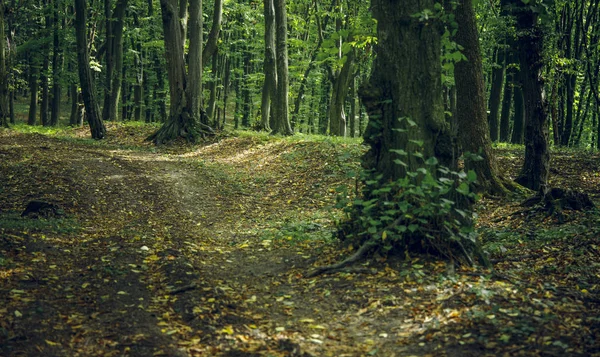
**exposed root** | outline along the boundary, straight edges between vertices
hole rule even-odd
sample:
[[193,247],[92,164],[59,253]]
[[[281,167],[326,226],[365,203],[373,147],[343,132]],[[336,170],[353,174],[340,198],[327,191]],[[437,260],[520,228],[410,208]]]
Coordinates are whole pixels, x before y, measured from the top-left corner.
[[146,139],[147,141],[151,141],[158,145],[166,144],[178,138],[184,138],[189,142],[194,143],[198,141],[198,139],[203,139],[207,136],[215,135],[214,129],[200,121],[194,120],[190,117],[188,113],[184,111],[180,114],[171,118],[157,131]]
[[361,259],[376,247],[380,244],[373,239],[368,240],[352,255],[339,263],[317,268],[304,277],[311,278],[323,274],[328,273],[332,273],[338,271],[351,264],[352,264]]

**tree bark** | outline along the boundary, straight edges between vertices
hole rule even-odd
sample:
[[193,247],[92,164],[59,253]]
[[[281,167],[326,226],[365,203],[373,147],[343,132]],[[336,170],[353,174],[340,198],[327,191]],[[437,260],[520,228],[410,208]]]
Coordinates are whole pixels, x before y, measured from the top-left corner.
[[496,51],[496,59],[495,66],[492,71],[491,88],[489,102],[489,112],[490,110],[489,121],[490,137],[493,142],[497,142],[499,137],[499,114],[502,92],[502,88],[504,81],[506,67],[505,62],[504,48],[498,48]]
[[37,119],[38,101],[39,79],[39,65],[35,56],[31,56],[34,58],[30,58],[29,88],[30,90],[30,102],[28,116],[28,125],[36,125]]
[[191,0],[189,4],[189,23],[190,32],[188,62],[188,69],[187,74],[184,57],[185,27],[188,17],[184,10],[187,4],[187,0],[160,0],[165,43],[165,53],[167,64],[167,72],[169,80],[171,104],[169,118],[159,130],[148,138],[159,145],[173,140],[179,137],[184,138],[191,142],[195,142],[199,137],[214,131],[209,126],[201,106],[202,82],[202,0]]
[[223,7],[223,0],[215,0],[214,5],[213,19],[210,32],[207,39],[202,55],[202,63],[208,63],[209,59],[216,53],[217,49],[217,45],[221,27]]
[[544,101],[544,84],[541,71],[543,66],[543,32],[538,22],[538,14],[533,11],[530,5],[526,5],[520,0],[504,0],[504,3],[512,5],[512,11],[516,18],[516,25],[518,33],[517,46],[518,47],[524,98],[525,116],[525,160],[516,182],[535,191],[546,194],[549,169],[549,162],[550,158],[548,138],[548,127],[547,112]]
[[344,107],[345,102],[349,87],[349,82],[352,78],[353,74],[354,51],[352,48],[346,55],[344,63],[341,69],[336,74],[333,84],[329,109],[330,135],[346,137],[346,117]]
[[63,81],[62,77],[64,62],[64,52],[62,46],[63,42],[61,32],[64,27],[64,20],[60,20],[60,2],[55,2],[53,9],[53,46],[52,69],[52,99],[50,125],[53,126],[57,126],[59,121],[61,104],[62,86]]
[[[41,50],[43,58],[42,63],[42,69],[40,74],[41,92],[40,115],[40,120],[43,126],[50,126],[49,109],[49,104],[50,100],[49,95],[49,78],[50,58],[49,56],[50,48],[48,43],[46,43],[42,46]],[[45,24],[44,33],[49,35],[52,24],[52,18],[49,14],[45,16]],[[48,1],[45,2],[44,6],[49,6]]]
[[513,125],[513,129],[511,137],[511,143],[516,144],[523,144],[524,138],[525,110],[524,112],[524,99],[520,77],[520,71],[515,72],[515,84],[513,88],[514,106]]
[[89,64],[89,58],[86,27],[87,21],[86,0],[75,0],[75,11],[76,15],[75,22],[75,28],[77,49],[78,67],[79,76],[83,99],[85,106],[87,120],[90,127],[91,135],[93,139],[103,139],[106,134],[106,129],[100,116],[100,111],[96,99],[94,85]]
[[5,24],[4,17],[4,1],[0,0],[0,80],[0,127],[8,127],[8,119],[10,115],[9,100],[9,95],[11,94],[9,91],[7,77],[8,79],[7,71],[6,48],[7,48],[5,32],[4,28]]
[[483,77],[483,70],[481,54],[479,46],[475,14],[471,0],[464,0],[452,9],[458,26],[455,36],[456,43],[463,48],[462,52],[467,59],[455,64],[456,108],[456,119],[459,134],[458,139],[463,151],[479,155],[484,159],[479,161],[469,161],[465,162],[466,167],[475,170],[480,191],[496,194],[505,194],[506,189],[500,180],[495,158],[492,150],[487,123],[485,101],[485,87]]
[[103,119],[114,121],[118,120],[118,105],[121,93],[121,88],[123,61],[123,31],[125,12],[128,5],[128,0],[118,0],[111,15],[109,0],[104,1],[109,3],[105,5],[105,11],[108,16],[106,26],[106,34],[107,38],[105,43],[106,71],[106,83],[103,112]]
[[[363,158],[363,166],[379,177],[381,182],[394,181],[423,166],[423,160],[411,154],[419,152],[426,158],[436,156],[441,163],[445,164],[451,161],[453,155],[449,127],[445,122],[441,78],[441,38],[440,29],[435,25],[425,23],[412,16],[426,9],[433,9],[434,0],[416,1],[372,0],[372,11],[377,22],[378,42],[375,48],[376,56],[374,60],[370,80],[361,87],[360,95],[370,119],[364,137],[365,143],[369,146],[369,150]],[[409,154],[401,157],[396,150],[403,150]],[[394,164],[397,159],[402,160],[406,165]],[[412,126],[409,120],[417,124]]]
[[274,6],[275,10],[276,36],[276,56],[277,78],[277,90],[275,104],[275,123],[272,134],[292,135],[293,133],[289,119],[289,97],[288,99],[289,87],[288,58],[287,39],[287,25],[286,0],[275,0]]
[[500,121],[500,132],[499,141],[505,143],[509,141],[510,135],[510,112],[512,104],[512,79],[514,75],[513,73],[507,73],[506,78],[506,82],[504,87],[504,91],[501,110]]
[[275,49],[275,12],[273,0],[264,0],[265,36],[264,34],[265,48],[265,56],[263,66],[265,79],[264,80],[261,101],[261,117],[260,130],[271,131],[270,124],[270,119],[271,113],[270,109],[271,105],[271,101],[275,101],[277,85],[277,79]]

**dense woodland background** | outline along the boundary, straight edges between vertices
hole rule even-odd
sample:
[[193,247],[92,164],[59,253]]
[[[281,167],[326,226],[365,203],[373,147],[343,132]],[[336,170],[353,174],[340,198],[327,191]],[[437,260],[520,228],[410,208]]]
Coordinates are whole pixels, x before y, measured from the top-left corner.
[[[369,3],[364,1],[294,1],[287,2],[287,42],[289,61],[289,107],[291,127],[297,132],[355,136],[362,135],[368,119],[363,106],[358,99],[357,90],[367,80],[372,65],[375,24],[369,12]],[[81,124],[83,118],[76,46],[74,5],[65,1],[6,1],[2,2],[2,94],[6,101],[2,110],[3,120],[9,123],[26,121],[31,125]],[[91,72],[103,120],[130,120],[158,122],[167,120],[170,102],[160,3],[156,1],[106,1],[87,1],[85,29],[87,42]],[[204,38],[202,105],[212,128],[226,127],[264,129],[272,127],[262,115],[265,92],[265,15],[261,1],[218,1],[203,2],[202,14]],[[541,3],[544,11],[539,21],[544,30],[543,71],[547,100],[552,144],[557,146],[598,147],[598,71],[600,64],[598,45],[598,1],[557,1]],[[493,142],[523,143],[524,121],[522,84],[520,80],[515,25],[497,1],[474,1],[482,53],[490,136]],[[453,68],[460,55],[446,32],[443,51],[446,110],[453,112],[456,101],[470,98],[455,98]],[[27,115],[23,117],[25,104]]]
[[598,223],[600,124],[600,0],[370,0],[214,0],[110,0],[98,1],[0,0],[0,355],[331,356],[398,355],[501,356],[599,356],[600,250]]

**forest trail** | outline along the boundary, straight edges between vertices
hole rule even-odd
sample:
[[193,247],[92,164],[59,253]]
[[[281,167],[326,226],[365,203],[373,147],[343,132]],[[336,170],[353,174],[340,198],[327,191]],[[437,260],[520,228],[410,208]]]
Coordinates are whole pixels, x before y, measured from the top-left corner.
[[[335,202],[335,189],[340,183],[351,184],[343,175],[359,156],[360,150],[324,142],[292,142],[251,137],[227,138],[208,146],[158,150],[145,146],[125,146],[122,141],[98,143],[73,139],[2,132],[0,140],[0,356],[403,356],[446,355],[455,356],[540,355],[590,355],[600,352],[597,345],[600,322],[593,312],[598,302],[594,288],[573,290],[572,285],[598,281],[596,265],[587,275],[574,269],[576,282],[555,280],[550,269],[516,276],[512,265],[504,266],[509,281],[487,279],[480,273],[468,271],[454,279],[442,279],[445,265],[412,258],[407,262],[380,259],[361,270],[306,279],[302,276],[314,266],[333,262],[349,252],[336,250],[329,237],[337,215],[328,208]],[[28,200],[41,199],[61,205],[67,218],[36,220],[19,217]],[[519,209],[513,203],[482,202],[482,216],[493,216]],[[557,246],[544,245],[544,249],[532,250],[531,264],[556,261]],[[575,244],[594,257],[598,248],[577,232]],[[490,222],[489,231],[501,231]]]

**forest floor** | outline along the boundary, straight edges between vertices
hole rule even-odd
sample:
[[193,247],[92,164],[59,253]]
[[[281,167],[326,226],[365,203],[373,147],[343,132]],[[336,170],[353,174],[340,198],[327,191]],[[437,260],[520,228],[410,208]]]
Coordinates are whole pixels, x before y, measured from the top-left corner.
[[[341,213],[333,208],[338,185],[354,185],[346,173],[356,168],[362,149],[356,142],[298,136],[289,140],[254,134],[241,134],[198,146],[178,145],[157,149],[142,140],[154,128],[110,124],[108,138],[100,143],[85,139],[88,130],[69,129],[50,135],[0,130],[0,356],[488,356],[600,356],[600,215],[596,212],[564,211],[565,223],[559,224],[555,216],[519,206],[524,197],[482,199],[478,204],[478,229],[498,273],[463,268],[448,276],[445,264],[420,257],[387,258],[378,256],[360,264],[361,270],[304,278],[311,269],[338,261],[352,252],[352,247],[341,246],[330,236]],[[553,154],[552,186],[584,190],[597,202],[600,197],[600,155],[581,151],[563,151]],[[31,200],[42,200],[58,205],[65,213],[46,220],[20,216]],[[503,173],[513,177],[522,161],[522,149],[497,149]]]

